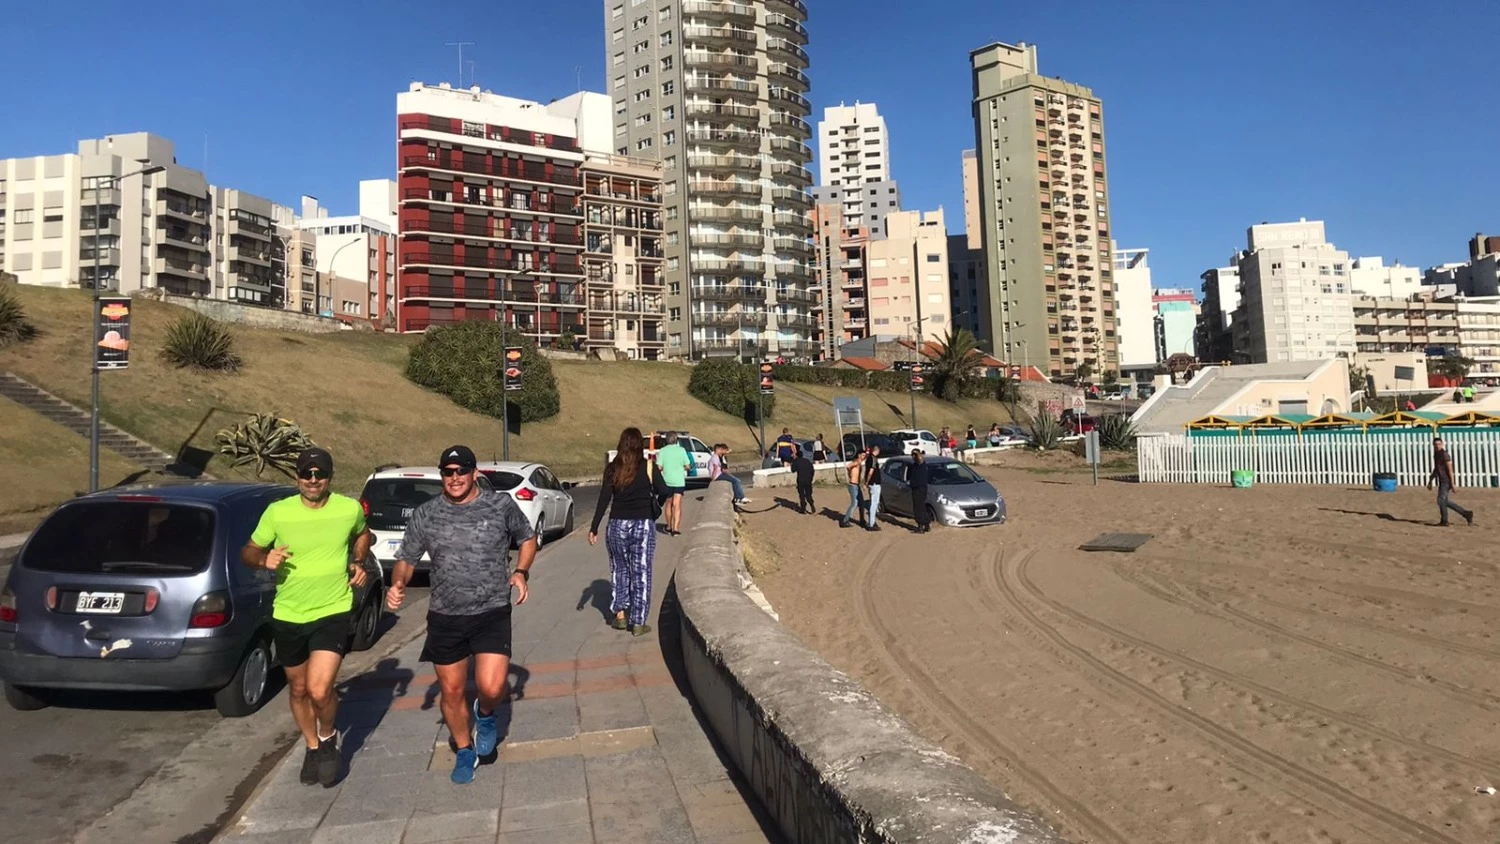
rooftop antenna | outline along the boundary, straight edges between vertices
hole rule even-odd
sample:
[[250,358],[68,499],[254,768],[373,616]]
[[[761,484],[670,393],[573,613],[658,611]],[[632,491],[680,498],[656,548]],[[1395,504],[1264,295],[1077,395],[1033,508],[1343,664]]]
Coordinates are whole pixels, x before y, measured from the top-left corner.
[[575,65],[575,70],[576,90],[582,91],[581,80],[581,65]]
[[459,72],[457,82],[457,87],[463,88],[463,72],[464,68],[463,49],[466,46],[474,46],[475,42],[469,41],[460,41],[458,42],[445,42],[445,46],[457,47],[458,51]]
[[467,63],[469,72],[469,81],[471,87],[477,84],[475,78],[475,61],[470,59]]

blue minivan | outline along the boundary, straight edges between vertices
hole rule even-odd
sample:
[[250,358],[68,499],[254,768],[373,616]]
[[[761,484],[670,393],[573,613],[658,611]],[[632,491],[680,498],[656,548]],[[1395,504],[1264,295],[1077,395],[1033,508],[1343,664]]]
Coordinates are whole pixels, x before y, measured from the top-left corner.
[[[0,595],[0,674],[7,703],[19,710],[46,707],[48,689],[74,689],[105,691],[212,691],[218,711],[229,718],[250,715],[266,701],[277,659],[268,632],[277,575],[241,565],[239,554],[268,504],[298,492],[292,487],[260,483],[205,481],[124,486],[75,498],[52,512],[21,548]],[[362,561],[370,577],[354,595],[350,637],[352,650],[369,649],[379,635],[384,605],[383,570],[372,554]]]

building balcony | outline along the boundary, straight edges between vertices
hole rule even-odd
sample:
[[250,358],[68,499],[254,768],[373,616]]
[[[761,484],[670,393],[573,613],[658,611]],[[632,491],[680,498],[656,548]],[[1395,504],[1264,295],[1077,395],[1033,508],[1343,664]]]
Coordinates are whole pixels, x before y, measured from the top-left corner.
[[714,69],[731,69],[743,72],[747,71],[752,72],[758,69],[759,64],[756,58],[725,52],[714,52],[695,50],[686,50],[683,55],[683,63],[689,67],[698,67]]
[[157,229],[156,233],[158,238],[175,245],[197,251],[203,251],[205,247],[205,238],[203,234],[189,230],[168,227],[164,229]]
[[778,37],[767,37],[766,42],[766,52],[773,59],[778,59],[801,69],[807,68],[809,63],[808,55],[804,49],[790,39]]
[[813,232],[813,225],[809,216],[780,212],[774,214],[773,223],[776,228],[810,232]]
[[779,154],[796,159],[804,164],[812,159],[812,150],[807,144],[799,140],[789,138],[773,137],[770,140],[770,149]]
[[808,42],[808,34],[806,28],[797,18],[784,14],[772,12],[766,15],[765,24],[769,32],[773,32],[779,35],[787,36],[804,44]]
[[806,19],[808,14],[807,9],[802,0],[767,0],[767,10],[784,11],[802,20]]
[[758,224],[763,221],[763,212],[759,206],[728,206],[690,205],[688,211],[690,219],[704,221],[741,222]]
[[768,98],[775,107],[785,108],[798,114],[805,116],[811,113],[811,103],[807,98],[786,88],[779,88],[773,87],[769,92]]
[[843,321],[844,328],[854,330],[864,330],[868,324],[867,318],[848,318]]
[[862,310],[866,304],[866,299],[862,296],[855,296],[843,299],[842,306],[844,310]]
[[785,303],[798,303],[811,304],[820,298],[819,294],[814,290],[801,289],[791,286],[781,286],[776,289],[777,301]]
[[693,298],[701,300],[736,301],[749,301],[764,302],[767,296],[768,288],[763,285],[725,284],[693,284],[690,288]]
[[788,112],[782,111],[773,111],[769,121],[771,126],[794,134],[803,139],[809,138],[811,134],[811,126],[807,121]]
[[796,206],[800,209],[806,209],[811,208],[813,201],[811,195],[804,190],[792,188],[776,187],[771,190],[771,197],[774,204],[779,206],[784,205],[791,205]]
[[208,216],[208,207],[206,203],[195,203],[174,199],[158,199],[155,204],[155,210],[158,215],[167,215],[194,222],[202,223],[206,221]]
[[694,325],[712,325],[730,328],[737,328],[741,326],[754,327],[764,327],[768,321],[768,314],[763,311],[749,311],[710,309],[692,311],[692,320]]
[[843,278],[840,283],[841,290],[856,290],[863,291],[865,284],[864,279],[860,278]]
[[773,241],[773,248],[777,251],[797,252],[805,254],[811,254],[814,250],[813,245],[803,238],[780,236],[776,236]]
[[157,257],[153,263],[154,272],[159,275],[176,275],[205,281],[208,277],[208,264],[171,257]]
[[[80,234],[87,238],[91,238],[95,236],[119,236],[121,229],[119,217],[104,216],[102,228],[95,225],[93,218],[91,206],[85,209],[85,216],[80,223]],[[3,229],[0,229],[0,241],[3,241]]]
[[763,248],[764,238],[759,232],[751,233],[732,232],[728,233],[707,233],[689,232],[688,241],[691,246],[698,247],[747,247],[757,250]]
[[691,341],[694,351],[706,356],[741,356],[751,358],[763,357],[769,354],[769,345],[766,341],[748,340],[733,340],[726,337]]
[[[435,170],[454,173],[479,175],[497,179],[538,183],[582,190],[578,171],[571,168],[549,172],[541,162],[526,162],[520,165],[499,165],[481,158],[456,160],[451,157],[431,157],[424,155],[403,156],[402,170]],[[506,162],[514,159],[496,159],[495,162]]]
[[231,261],[242,261],[267,267],[271,266],[271,256],[269,251],[241,246],[231,246],[227,253],[227,259]]
[[709,93],[716,96],[745,96],[753,101],[759,97],[760,85],[754,82],[722,77],[689,76],[682,81],[685,89],[689,91]]
[[692,24],[682,26],[684,40],[695,42],[711,42],[729,44],[755,45],[757,38],[755,31],[732,26],[708,26]]
[[778,328],[810,329],[818,326],[818,319],[809,315],[789,313],[781,313],[776,315]]
[[[122,193],[115,182],[113,186],[100,189],[92,188],[86,188],[81,191],[81,205],[91,207],[97,204],[104,207],[117,206],[122,205]],[[193,218],[199,220],[206,219],[206,212],[204,216]]]
[[751,24],[755,23],[756,11],[752,5],[728,2],[717,2],[713,0],[682,0],[682,14],[698,17],[726,20]]
[[479,255],[468,255],[461,258],[451,254],[413,251],[401,254],[398,266],[435,266],[474,271],[507,272],[524,275],[584,276],[581,263],[556,261],[535,261],[529,258],[513,258],[509,259]]
[[753,181],[693,179],[688,181],[688,191],[691,196],[712,195],[749,196],[760,197],[761,187],[760,183]]
[[686,138],[690,143],[738,146],[759,150],[761,133],[739,129],[729,129],[707,128],[705,129],[689,129],[685,131]]
[[738,258],[726,258],[692,257],[687,262],[692,273],[733,273],[747,275],[763,275],[766,269],[764,263],[760,259]]
[[786,281],[794,281],[809,282],[813,281],[816,275],[815,268],[809,265],[786,262],[781,262],[773,265],[777,278]]
[[787,85],[798,90],[809,90],[810,82],[806,74],[796,67],[782,62],[773,62],[768,65],[767,72],[770,79],[777,83]]
[[687,101],[684,111],[690,117],[700,117],[719,122],[728,121],[737,121],[752,125],[757,125],[760,118],[761,110],[753,106],[724,103],[711,103]]
[[771,172],[773,176],[795,182],[805,186],[810,186],[813,181],[813,175],[808,168],[795,164],[777,162],[770,165]]
[[754,156],[742,155],[715,155],[697,154],[688,156],[687,162],[690,169],[701,170],[731,170],[741,172],[749,172],[759,174],[760,168],[760,159]]
[[91,267],[97,254],[99,266],[110,266],[117,267],[121,265],[121,252],[119,248],[113,247],[104,247],[97,250],[86,244],[80,251],[79,260],[86,268]]

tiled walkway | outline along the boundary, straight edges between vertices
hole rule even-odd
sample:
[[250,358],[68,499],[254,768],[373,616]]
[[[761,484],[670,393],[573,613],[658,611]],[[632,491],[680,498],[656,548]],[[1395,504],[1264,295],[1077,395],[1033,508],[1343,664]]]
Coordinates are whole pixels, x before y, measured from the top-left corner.
[[[638,638],[606,626],[610,576],[603,545],[589,547],[585,527],[542,552],[534,568],[530,601],[516,610],[512,702],[500,709],[503,742],[493,763],[480,765],[474,784],[458,787],[448,781],[453,757],[437,706],[437,687],[431,664],[419,662],[420,639],[344,686],[340,717],[348,775],[330,789],[299,785],[300,744],[282,761],[239,819],[219,840],[236,844],[436,842],[633,842],[766,842],[774,839],[750,808],[694,713],[667,661],[675,648],[671,619],[647,636]],[[659,537],[654,600],[659,608],[684,538]],[[690,494],[688,518],[697,503]]]

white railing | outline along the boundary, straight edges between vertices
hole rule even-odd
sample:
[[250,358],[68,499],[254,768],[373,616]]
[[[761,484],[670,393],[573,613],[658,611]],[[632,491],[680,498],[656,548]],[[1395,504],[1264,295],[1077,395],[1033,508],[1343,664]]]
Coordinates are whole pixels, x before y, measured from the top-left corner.
[[[1258,483],[1285,484],[1316,484],[1370,486],[1373,473],[1394,472],[1400,486],[1424,485],[1432,468],[1432,432],[1422,431],[1375,431],[1367,433],[1325,433],[1188,436],[1184,435],[1144,436],[1137,440],[1138,470],[1140,482],[1229,484],[1234,470],[1253,470]],[[1455,463],[1455,482],[1462,487],[1500,487],[1500,429],[1460,431],[1444,430],[1440,432]]]

